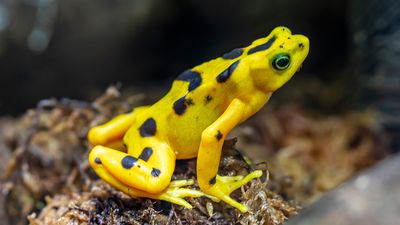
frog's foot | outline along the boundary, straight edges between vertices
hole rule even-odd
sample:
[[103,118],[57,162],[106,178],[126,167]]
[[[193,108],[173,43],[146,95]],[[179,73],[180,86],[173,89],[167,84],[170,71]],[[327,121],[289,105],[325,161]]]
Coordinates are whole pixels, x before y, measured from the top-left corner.
[[246,206],[237,202],[229,196],[233,191],[239,188],[247,183],[251,180],[262,176],[262,170],[256,170],[244,177],[242,176],[221,176],[217,175],[215,179],[211,179],[208,186],[202,189],[204,192],[217,198],[227,203],[241,211],[243,213],[247,212],[248,210]]
[[193,197],[195,198],[205,196],[210,198],[214,200],[214,201],[219,200],[215,198],[215,197],[207,195],[204,193],[200,191],[187,188],[181,188],[185,186],[193,185],[194,183],[193,179],[188,179],[190,180],[179,180],[171,181],[170,185],[160,194],[156,196],[148,196],[148,197],[162,200],[166,201],[192,209],[192,205],[187,202],[187,201],[183,199],[186,197]]

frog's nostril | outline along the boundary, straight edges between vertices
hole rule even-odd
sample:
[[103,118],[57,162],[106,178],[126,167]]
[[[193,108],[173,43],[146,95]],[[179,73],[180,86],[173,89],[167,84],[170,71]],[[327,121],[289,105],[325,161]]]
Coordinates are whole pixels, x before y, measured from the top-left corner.
[[302,49],[304,48],[304,46],[303,42],[300,42],[298,45],[299,48]]

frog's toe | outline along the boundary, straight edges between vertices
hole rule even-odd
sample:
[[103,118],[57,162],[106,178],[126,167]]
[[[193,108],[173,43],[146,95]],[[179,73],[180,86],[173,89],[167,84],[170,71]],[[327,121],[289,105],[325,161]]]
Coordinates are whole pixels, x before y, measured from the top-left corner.
[[192,179],[188,179],[190,180],[179,180],[171,181],[170,185],[168,187],[164,192],[160,194],[158,199],[166,201],[183,206],[187,208],[192,208],[192,206],[185,200],[182,198],[189,197],[197,198],[200,197],[208,197],[215,201],[216,201],[220,200],[212,196],[210,196],[198,190],[195,190],[187,188],[182,188],[186,186],[192,185],[194,184],[194,180]]
[[192,205],[186,201],[186,200],[181,197],[178,197],[174,195],[165,194],[165,193],[161,195],[160,195],[159,199],[162,200],[170,202],[175,204],[180,205],[186,208],[191,209],[192,209]]
[[203,191],[215,197],[220,199],[241,211],[242,213],[247,212],[248,208],[244,205],[239,203],[233,199],[229,196],[233,191],[239,188],[247,183],[251,180],[262,176],[262,170],[256,170],[249,174],[245,177],[241,176],[216,176],[215,183],[210,186]]
[[235,190],[246,184],[253,179],[261,177],[263,173],[261,170],[256,170],[249,174],[245,177],[243,179],[243,176],[217,176],[216,178],[217,182],[223,183],[225,184],[229,194]]
[[169,188],[171,188],[176,187],[176,188],[192,185],[194,184],[194,180],[192,179],[188,179],[186,180],[175,180],[170,182]]

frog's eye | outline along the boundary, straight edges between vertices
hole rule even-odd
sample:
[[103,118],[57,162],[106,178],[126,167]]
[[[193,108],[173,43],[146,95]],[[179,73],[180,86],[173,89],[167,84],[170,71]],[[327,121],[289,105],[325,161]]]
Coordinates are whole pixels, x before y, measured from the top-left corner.
[[275,56],[272,62],[272,66],[277,70],[284,70],[289,67],[290,63],[290,56],[287,54],[279,54]]

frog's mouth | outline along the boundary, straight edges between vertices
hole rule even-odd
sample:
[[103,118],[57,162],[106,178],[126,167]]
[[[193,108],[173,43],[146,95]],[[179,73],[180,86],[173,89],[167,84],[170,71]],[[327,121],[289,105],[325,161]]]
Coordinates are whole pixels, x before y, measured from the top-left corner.
[[303,66],[303,64],[301,64],[298,68],[296,72],[299,72]]
[[293,35],[292,38],[294,46],[295,46],[293,50],[294,58],[293,66],[296,68],[296,72],[299,72],[303,66],[303,63],[308,54],[309,50],[309,42],[308,38],[302,35]]

